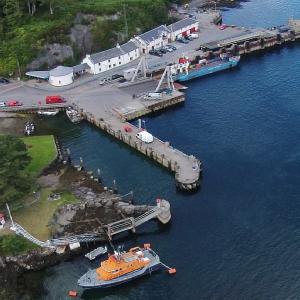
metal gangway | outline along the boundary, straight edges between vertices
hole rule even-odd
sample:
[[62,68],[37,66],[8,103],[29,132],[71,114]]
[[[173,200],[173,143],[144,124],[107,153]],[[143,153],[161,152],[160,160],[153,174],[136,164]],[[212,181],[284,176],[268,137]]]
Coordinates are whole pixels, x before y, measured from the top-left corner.
[[8,205],[7,206],[8,211],[10,216],[12,225],[11,228],[13,230],[19,235],[21,235],[33,243],[41,247],[48,248],[56,248],[62,246],[66,246],[70,244],[79,243],[86,243],[99,241],[103,241],[108,239],[111,240],[114,235],[130,230],[135,231],[137,227],[150,220],[156,218],[165,224],[165,215],[167,215],[167,222],[171,216],[170,209],[170,205],[168,201],[164,200],[160,200],[157,205],[152,207],[147,211],[143,214],[135,218],[132,217],[123,219],[109,224],[100,226],[101,231],[94,233],[87,233],[50,239],[45,242],[39,240],[33,236],[25,229],[19,224],[13,221]]

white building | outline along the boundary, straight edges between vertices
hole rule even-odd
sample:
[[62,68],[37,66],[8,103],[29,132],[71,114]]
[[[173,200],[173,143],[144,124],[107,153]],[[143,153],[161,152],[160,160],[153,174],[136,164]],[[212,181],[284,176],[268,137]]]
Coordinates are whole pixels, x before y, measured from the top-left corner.
[[151,30],[141,34],[133,38],[132,41],[133,41],[139,45],[142,53],[147,53],[151,50],[157,49],[161,47],[167,45],[170,40],[170,31],[165,24],[155,28]]
[[49,83],[54,86],[63,86],[68,85],[72,83],[74,78],[73,69],[72,67],[59,66],[49,71]]
[[117,45],[116,47],[94,54],[88,55],[84,58],[82,63],[88,65],[90,69],[89,72],[93,74],[98,74],[109,70],[128,63],[131,61],[136,59],[140,57],[139,47],[132,41],[130,41],[122,45]]
[[180,20],[168,26],[168,28],[170,32],[170,37],[172,41],[174,41],[178,38],[188,35],[194,32],[198,32],[199,30],[199,24],[197,20],[193,18],[187,18]]

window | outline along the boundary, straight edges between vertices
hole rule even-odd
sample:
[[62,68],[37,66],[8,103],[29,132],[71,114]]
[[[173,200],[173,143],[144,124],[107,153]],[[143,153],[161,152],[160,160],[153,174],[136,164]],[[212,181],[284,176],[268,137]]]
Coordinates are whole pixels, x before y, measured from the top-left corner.
[[110,62],[110,59],[107,61]]
[[117,66],[115,65],[117,64],[113,64],[113,67]]
[[101,66],[101,63],[97,64],[100,66]]
[[134,58],[130,57],[130,61],[131,60]]
[[120,59],[120,55],[118,58]]
[[121,61],[119,61],[119,65],[121,65]]
[[111,65],[109,65],[109,68],[111,68]]

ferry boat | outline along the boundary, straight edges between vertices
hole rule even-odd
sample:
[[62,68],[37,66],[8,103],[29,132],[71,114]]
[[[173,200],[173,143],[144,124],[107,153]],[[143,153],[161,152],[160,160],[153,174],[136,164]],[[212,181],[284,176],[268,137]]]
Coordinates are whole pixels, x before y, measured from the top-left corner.
[[197,64],[191,64],[190,60],[186,57],[180,57],[178,64],[175,64],[172,69],[173,76],[173,80],[181,82],[208,75],[217,72],[232,68],[237,66],[240,60],[240,56],[229,56],[226,54],[222,54],[218,57],[210,60],[205,59],[199,60]]
[[132,248],[126,252],[115,251],[113,255],[109,255],[107,260],[102,261],[100,265],[97,269],[90,270],[78,280],[78,285],[85,289],[102,288],[110,287],[122,284],[150,273],[161,268],[162,264],[158,255],[151,249],[149,244],[145,244],[143,248],[139,247]]

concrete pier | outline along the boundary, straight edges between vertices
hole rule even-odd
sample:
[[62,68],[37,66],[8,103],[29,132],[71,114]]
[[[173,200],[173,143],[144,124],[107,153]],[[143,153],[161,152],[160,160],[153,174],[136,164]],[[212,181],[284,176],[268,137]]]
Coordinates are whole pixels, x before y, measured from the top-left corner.
[[175,173],[176,186],[182,190],[187,191],[192,191],[198,189],[200,182],[200,177],[202,170],[201,162],[195,157],[191,155],[187,155],[179,150],[172,147],[168,142],[164,142],[154,136],[154,142],[147,144],[136,138],[136,134],[141,130],[137,127],[118,118],[113,114],[99,115],[89,112],[92,111],[78,105],[76,108],[80,111],[83,117],[88,121],[112,136],[153,160]]

